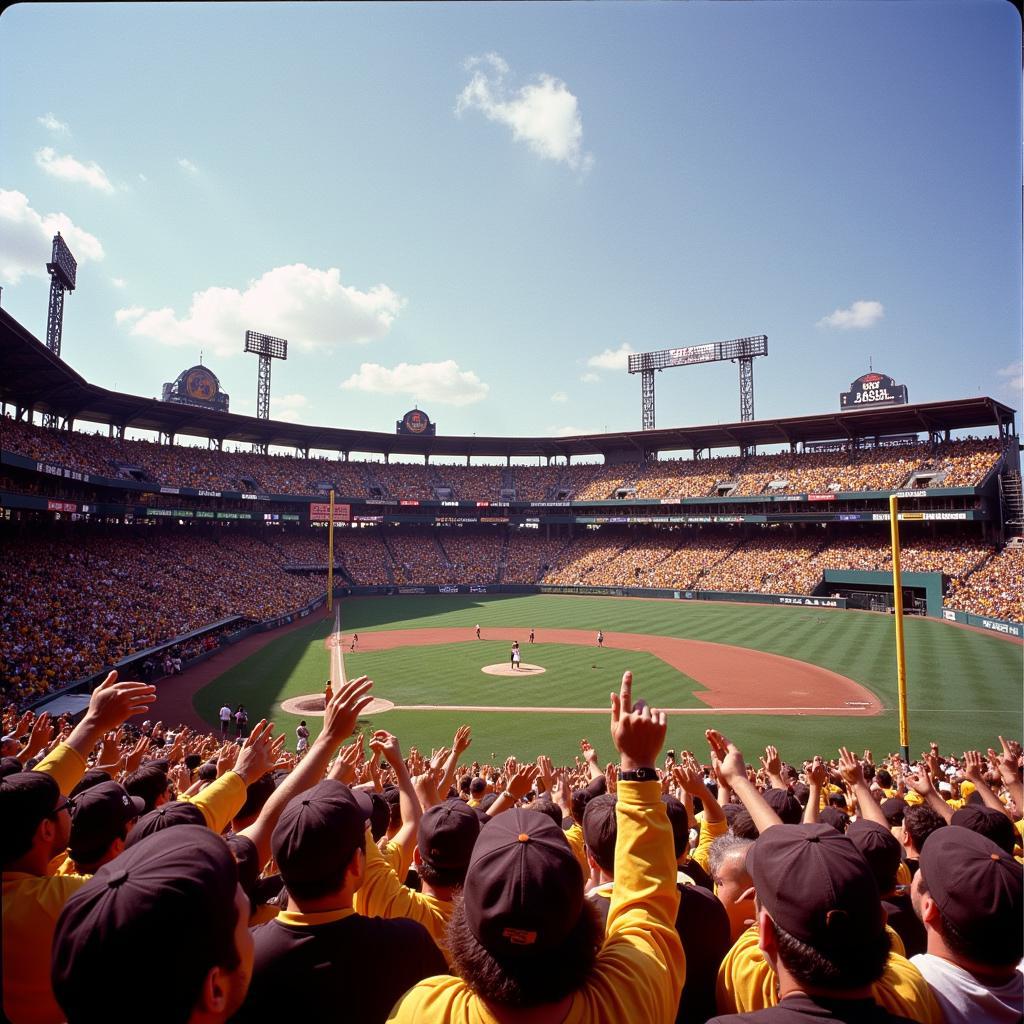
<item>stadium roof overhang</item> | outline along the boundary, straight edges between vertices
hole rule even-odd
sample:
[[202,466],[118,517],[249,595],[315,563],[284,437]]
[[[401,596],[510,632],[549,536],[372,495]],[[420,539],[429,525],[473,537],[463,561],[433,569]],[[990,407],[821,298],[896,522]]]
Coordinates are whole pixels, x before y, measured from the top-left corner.
[[610,456],[621,459],[659,451],[697,450],[845,440],[913,433],[987,429],[993,427],[1015,435],[1015,410],[989,397],[911,405],[868,408],[783,419],[563,437],[416,436],[296,424],[212,411],[115,392],[88,383],[4,310],[0,309],[0,402],[69,419],[163,433],[290,448],[425,456],[536,457]]

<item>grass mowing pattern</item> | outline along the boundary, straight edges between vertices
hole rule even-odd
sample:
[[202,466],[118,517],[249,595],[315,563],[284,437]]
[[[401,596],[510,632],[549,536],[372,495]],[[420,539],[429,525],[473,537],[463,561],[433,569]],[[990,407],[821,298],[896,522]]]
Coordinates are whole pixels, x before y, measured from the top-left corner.
[[[820,665],[854,679],[880,696],[888,710],[875,718],[732,715],[718,713],[670,718],[668,747],[706,751],[702,731],[712,725],[723,729],[753,759],[766,742],[774,743],[786,759],[797,760],[817,752],[831,754],[840,743],[881,754],[897,749],[895,630],[892,616],[786,607],[537,595],[524,597],[409,597],[349,599],[342,604],[342,632],[421,628],[465,627],[467,643],[407,648],[373,654],[345,653],[348,674],[367,673],[377,680],[377,692],[400,704],[420,703],[603,706],[625,667],[635,671],[635,693],[663,706],[703,706],[692,694],[695,684],[654,657],[613,650],[543,644],[544,628],[576,628],[691,638],[761,650]],[[1021,734],[1023,648],[999,638],[921,618],[905,619],[911,751],[923,750],[932,738],[948,751],[992,745],[999,733]],[[588,736],[604,758],[612,756],[607,719],[594,715],[395,711],[361,721],[362,728],[385,727],[422,750],[448,743],[460,723],[469,723],[475,736],[471,756],[483,760],[491,754],[530,757],[546,752],[561,763],[578,753],[578,739]],[[329,665],[323,642],[331,624],[323,619],[285,635],[216,680],[195,696],[195,709],[213,725],[222,700],[246,704],[253,722],[273,708],[277,724],[292,736],[299,719],[276,710],[277,703],[288,696],[322,691]],[[486,642],[488,627],[522,627],[524,660],[544,665],[550,671],[527,681],[481,674],[481,665],[508,660],[508,644]],[[532,648],[524,642],[530,627],[536,628],[538,643]],[[475,642],[472,630],[479,622],[485,641]],[[320,719],[311,719],[309,725],[316,734]],[[513,699],[512,693],[541,695]]]

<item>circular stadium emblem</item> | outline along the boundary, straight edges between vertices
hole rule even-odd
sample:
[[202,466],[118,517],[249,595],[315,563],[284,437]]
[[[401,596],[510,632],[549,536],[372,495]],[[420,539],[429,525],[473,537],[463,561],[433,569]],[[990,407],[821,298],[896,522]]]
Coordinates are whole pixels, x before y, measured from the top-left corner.
[[203,369],[194,369],[188,374],[184,383],[186,394],[192,399],[204,401],[213,401],[217,392],[217,385],[211,374]]
[[429,425],[429,419],[426,414],[418,410],[412,410],[405,415],[404,420],[406,429],[413,433],[419,434],[424,432]]

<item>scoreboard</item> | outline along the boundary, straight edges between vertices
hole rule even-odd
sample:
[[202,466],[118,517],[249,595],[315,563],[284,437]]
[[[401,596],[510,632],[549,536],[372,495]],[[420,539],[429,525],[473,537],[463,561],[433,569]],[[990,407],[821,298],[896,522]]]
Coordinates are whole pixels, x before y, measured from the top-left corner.
[[870,372],[853,381],[850,386],[850,390],[840,394],[841,409],[850,409],[868,406],[888,406],[908,403],[908,394],[906,385],[899,385],[889,376],[876,372]]

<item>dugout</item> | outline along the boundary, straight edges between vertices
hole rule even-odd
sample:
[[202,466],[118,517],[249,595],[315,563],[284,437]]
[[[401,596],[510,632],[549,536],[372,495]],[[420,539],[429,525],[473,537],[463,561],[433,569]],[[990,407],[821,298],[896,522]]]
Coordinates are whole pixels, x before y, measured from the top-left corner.
[[[814,592],[816,596],[838,596],[847,599],[847,607],[882,612],[892,612],[895,601],[891,575],[887,572],[859,570],[825,570],[822,581]],[[901,576],[904,613],[940,618],[943,614],[943,574],[935,572],[902,572]]]

